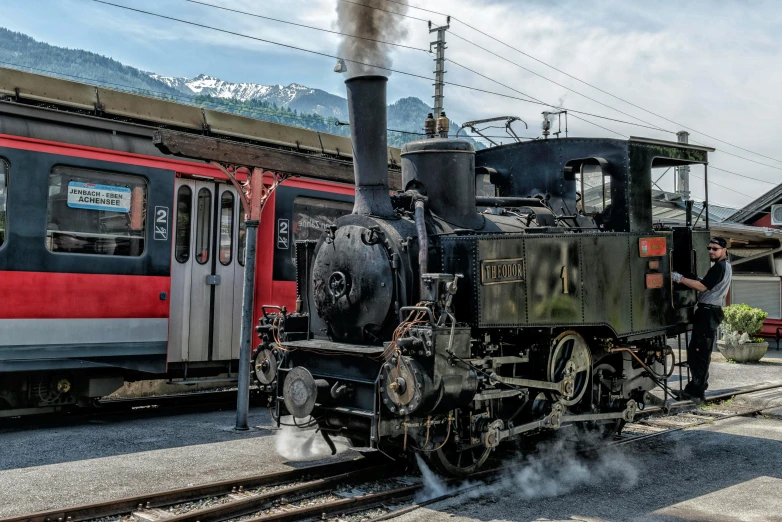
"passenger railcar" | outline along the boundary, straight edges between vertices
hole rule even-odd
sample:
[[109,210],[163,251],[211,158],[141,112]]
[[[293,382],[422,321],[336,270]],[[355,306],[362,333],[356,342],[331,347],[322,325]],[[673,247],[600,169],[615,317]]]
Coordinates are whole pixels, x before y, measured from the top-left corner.
[[[161,126],[187,132],[220,134],[270,147],[271,151],[304,150],[326,157],[350,150],[349,140],[342,138],[3,68],[0,78],[0,411],[0,417],[76,405],[112,393],[126,381],[161,378],[191,381],[216,375],[236,377],[244,255],[244,219],[235,189],[218,169],[203,163],[164,156],[153,146],[152,133]],[[256,264],[256,303],[276,302],[294,309],[296,298],[293,246],[298,239],[311,239],[352,208],[353,186],[291,179],[278,189],[263,211]]]

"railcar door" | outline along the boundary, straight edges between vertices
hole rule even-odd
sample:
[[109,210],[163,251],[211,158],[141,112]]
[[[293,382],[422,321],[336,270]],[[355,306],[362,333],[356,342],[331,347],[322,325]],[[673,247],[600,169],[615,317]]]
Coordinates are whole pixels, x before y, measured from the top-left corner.
[[238,357],[240,316],[236,312],[241,309],[241,285],[244,269],[238,259],[243,253],[239,247],[240,231],[240,205],[235,188],[223,183],[178,179],[176,186],[176,213],[173,249],[169,362],[227,361]]

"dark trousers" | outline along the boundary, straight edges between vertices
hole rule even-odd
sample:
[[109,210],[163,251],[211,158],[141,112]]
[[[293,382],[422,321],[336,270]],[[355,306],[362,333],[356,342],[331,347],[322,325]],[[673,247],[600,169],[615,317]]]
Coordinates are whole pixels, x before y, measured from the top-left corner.
[[684,391],[693,396],[702,398],[708,386],[709,369],[713,347],[717,329],[723,317],[721,307],[714,308],[699,306],[696,310],[693,325],[692,335],[687,352],[691,378]]

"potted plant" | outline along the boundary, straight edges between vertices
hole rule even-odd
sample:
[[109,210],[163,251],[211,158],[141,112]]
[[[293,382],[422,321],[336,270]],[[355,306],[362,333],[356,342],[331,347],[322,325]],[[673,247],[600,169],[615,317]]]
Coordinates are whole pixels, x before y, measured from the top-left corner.
[[745,304],[733,304],[724,308],[724,320],[721,324],[722,339],[717,341],[718,350],[725,358],[739,362],[755,362],[760,360],[765,354],[768,348],[768,343],[761,338],[757,337],[768,314],[758,308],[753,308]]

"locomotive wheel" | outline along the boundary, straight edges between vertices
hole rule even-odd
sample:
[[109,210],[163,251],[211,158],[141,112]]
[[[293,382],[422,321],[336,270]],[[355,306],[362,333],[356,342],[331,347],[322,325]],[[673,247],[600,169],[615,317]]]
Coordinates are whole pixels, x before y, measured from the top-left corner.
[[590,348],[582,337],[575,331],[565,331],[554,340],[549,361],[548,378],[550,382],[558,382],[566,378],[570,379],[572,383],[572,389],[565,394],[553,393],[558,402],[566,406],[574,406],[582,399],[585,393],[590,386],[590,377],[592,361]]
[[[601,438],[608,439],[620,434],[627,422],[622,419],[607,419],[600,421],[593,421],[577,424],[577,431],[578,437],[585,440],[589,440],[597,436]],[[593,370],[593,377],[592,392],[593,396],[592,403],[598,405],[605,406],[608,398],[604,393],[601,397],[601,385],[600,380],[602,376],[609,377],[619,374],[614,365],[607,363],[608,359],[604,358],[595,362]]]
[[253,362],[253,369],[255,377],[261,385],[270,385],[275,381],[277,372],[277,362],[275,357],[271,351],[267,349],[263,349],[258,351]]
[[444,447],[432,452],[426,453],[427,459],[432,466],[442,474],[457,477],[465,477],[474,473],[480,469],[485,463],[491,453],[492,449],[482,445],[478,446],[474,446],[460,451],[453,443],[447,443]]

